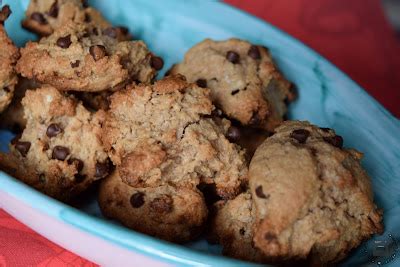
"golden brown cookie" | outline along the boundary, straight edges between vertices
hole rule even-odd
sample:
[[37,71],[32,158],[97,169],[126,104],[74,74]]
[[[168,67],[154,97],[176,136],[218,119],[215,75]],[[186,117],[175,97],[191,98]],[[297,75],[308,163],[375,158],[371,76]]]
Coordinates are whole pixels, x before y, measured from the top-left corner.
[[171,74],[181,73],[191,82],[195,82],[201,87],[207,87],[211,89],[211,96],[214,103],[219,108],[230,118],[234,119],[247,126],[271,130],[281,123],[286,112],[286,103],[291,101],[295,98],[295,94],[290,84],[277,69],[267,49],[261,46],[253,45],[245,41],[237,39],[231,39],[224,41],[215,41],[208,39],[197,44],[187,52],[183,61],[175,66],[170,70]]

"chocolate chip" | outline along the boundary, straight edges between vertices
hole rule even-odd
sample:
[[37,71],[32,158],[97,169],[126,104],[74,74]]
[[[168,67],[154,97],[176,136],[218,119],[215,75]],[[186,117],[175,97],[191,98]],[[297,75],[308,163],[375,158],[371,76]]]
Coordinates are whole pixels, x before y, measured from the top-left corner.
[[109,174],[110,170],[110,165],[108,160],[104,162],[103,163],[97,162],[95,166],[95,177],[98,178],[103,178],[107,176]]
[[325,132],[330,132],[331,129],[330,128],[320,127],[321,130]]
[[3,90],[8,93],[10,92],[10,91],[9,87],[5,86],[7,87],[3,87]]
[[138,208],[142,206],[145,203],[144,198],[145,194],[141,192],[136,192],[138,193],[133,194],[130,199],[131,206],[134,208]]
[[343,147],[343,138],[341,136],[337,135],[333,136],[335,137],[325,137],[323,138],[324,140],[325,141],[336,147],[341,148]]
[[47,23],[47,21],[43,15],[44,14],[38,13],[40,12],[35,12],[31,14],[30,18],[35,21],[42,25],[48,24]]
[[264,239],[270,242],[273,241],[277,240],[276,239],[276,235],[272,233],[268,232],[264,235]]
[[307,130],[303,129],[295,129],[290,135],[290,137],[295,139],[300,143],[305,143],[310,134],[311,133]]
[[154,69],[159,70],[161,70],[163,68],[164,64],[164,62],[162,58],[161,57],[153,56],[151,58],[151,65]]
[[56,41],[57,46],[58,46],[65,49],[69,47],[70,46],[72,42],[71,41],[71,35],[66,35],[68,36],[58,38],[57,43]]
[[228,129],[227,136],[228,140],[233,141],[231,142],[236,142],[240,139],[241,135],[241,134],[240,130],[236,127],[234,126],[230,126]]
[[254,113],[250,120],[249,119],[249,124],[255,126],[260,124],[261,120],[258,114],[259,113]]
[[101,59],[107,55],[105,47],[101,45],[95,45],[90,47],[89,51],[95,61],[97,61]]
[[231,92],[231,95],[235,95],[235,94],[239,93],[240,90],[238,89],[234,90]]
[[154,212],[163,214],[170,213],[173,209],[173,200],[171,196],[167,195],[162,195],[164,196],[158,197],[156,198],[151,201],[149,205],[151,210]]
[[0,13],[0,24],[2,24],[3,25],[5,20],[7,19],[12,12],[11,11],[10,7],[8,5],[4,5],[1,10]]
[[70,153],[70,150],[68,148],[61,146],[56,146],[53,148],[52,157],[54,159],[55,159],[59,160],[64,161]]
[[57,124],[55,123],[53,123],[49,125],[46,131],[46,135],[50,138],[57,136],[58,134],[62,132],[62,128]]
[[264,194],[262,186],[261,185],[259,186],[255,189],[256,196],[260,198],[267,199],[269,198],[269,195],[266,195]]
[[102,31],[103,35],[105,35],[112,38],[117,38],[117,30],[113,27],[109,27],[107,28]]
[[254,59],[257,60],[261,58],[261,57],[258,47],[254,45],[252,45],[248,51],[248,56],[249,56]]
[[128,28],[123,26],[118,26],[120,27],[116,27],[121,31],[121,33],[125,35],[129,33],[129,29]]
[[75,174],[74,177],[76,182],[79,183],[80,183],[86,179],[86,175],[84,175],[77,173],[79,174]]
[[228,51],[226,55],[226,59],[232,63],[235,64],[239,63],[240,58],[239,54],[235,53],[237,52],[232,51]]
[[220,117],[223,116],[223,113],[220,109],[216,108],[212,111],[211,115],[216,117]]
[[85,8],[87,8],[89,6],[87,2],[87,0],[83,0],[82,2],[82,6]]
[[93,28],[92,31],[93,34],[95,35],[99,35],[98,29],[97,28]]
[[57,1],[55,1],[50,8],[48,12],[48,15],[52,17],[57,18],[59,9],[58,10],[58,6]]
[[85,13],[85,16],[84,21],[88,23],[91,22],[91,18],[89,14]]
[[208,87],[207,86],[207,81],[204,79],[198,79],[196,82],[197,86],[204,88]]
[[80,60],[76,60],[75,62],[71,62],[70,64],[72,68],[76,68],[79,67],[80,63]]
[[243,228],[242,227],[239,231],[240,235],[242,235],[242,237],[245,233],[245,229]]
[[75,165],[77,169],[78,173],[82,170],[84,166],[84,162],[82,160],[75,158],[71,158],[68,160],[68,164],[73,165]]
[[17,135],[12,139],[10,143],[13,145],[15,145],[20,139],[22,135],[20,134]]
[[31,146],[31,143],[29,142],[21,141],[17,141],[15,144],[15,148],[19,151],[22,156],[25,157],[27,154]]

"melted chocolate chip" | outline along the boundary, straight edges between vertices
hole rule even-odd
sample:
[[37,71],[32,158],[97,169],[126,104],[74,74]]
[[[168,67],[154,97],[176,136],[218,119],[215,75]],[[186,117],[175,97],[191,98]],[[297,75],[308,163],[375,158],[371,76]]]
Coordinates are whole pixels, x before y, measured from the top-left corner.
[[106,48],[104,46],[100,45],[94,45],[89,48],[89,51],[95,61],[97,61],[101,59],[107,55]]
[[80,60],[76,60],[75,62],[71,62],[70,64],[72,68],[76,68],[79,67],[80,63]]
[[153,56],[151,58],[151,65],[154,69],[159,70],[161,70],[163,68],[164,64],[164,62],[162,58],[161,57]]
[[266,195],[264,194],[262,186],[261,185],[259,186],[255,189],[256,196],[260,198],[267,199],[269,198],[269,195]]
[[72,42],[71,41],[71,35],[66,35],[68,36],[58,38],[57,43],[56,41],[57,46],[58,46],[65,49],[70,47],[68,46],[70,46]]
[[230,126],[228,130],[227,135],[228,140],[233,141],[231,142],[236,142],[240,139],[241,135],[241,134],[240,130],[236,127],[234,126]]
[[198,79],[196,82],[196,83],[199,87],[206,88],[207,86],[207,81],[204,79]]
[[238,89],[234,90],[231,92],[231,95],[235,95],[241,91]]
[[141,192],[136,192],[138,193],[133,194],[130,199],[130,203],[133,208],[138,208],[142,206],[145,203],[144,198],[145,194]]
[[310,134],[311,133],[307,130],[303,129],[295,129],[290,135],[290,137],[295,139],[296,140],[300,143],[305,143]]
[[19,151],[22,156],[25,157],[27,154],[31,146],[31,143],[29,142],[21,141],[17,141],[15,144],[15,148]]
[[117,38],[117,30],[113,27],[109,27],[107,28],[102,31],[103,35],[105,35],[112,38]]
[[264,235],[264,239],[270,242],[273,241],[277,240],[276,239],[276,235],[272,233],[268,232]]
[[335,137],[325,137],[323,138],[324,140],[325,141],[336,147],[341,148],[343,147],[343,138],[341,136],[337,135],[333,136]]
[[257,60],[261,58],[261,57],[258,47],[254,45],[252,45],[248,51],[248,56],[249,56],[254,59]]
[[38,13],[40,12],[35,12],[31,14],[30,18],[35,21],[42,25],[48,24],[47,23],[47,21],[43,15],[44,14]]
[[163,195],[165,196],[158,197],[154,199],[150,202],[150,209],[154,212],[164,214],[172,212],[173,208],[173,201],[172,197],[168,195]]
[[98,178],[103,178],[107,176],[109,174],[110,170],[110,165],[108,161],[108,160],[103,163],[97,162],[95,166],[95,177]]
[[240,59],[240,58],[239,54],[233,51],[228,51],[226,55],[226,59],[232,63],[235,64],[239,63]]
[[61,133],[62,132],[62,128],[57,124],[55,123],[53,123],[49,125],[46,131],[46,135],[50,138],[54,137]]
[[59,160],[64,161],[70,153],[70,150],[68,148],[61,146],[56,146],[53,148],[52,157],[54,159],[55,159]]
[[57,1],[55,1],[50,8],[48,12],[48,15],[52,17],[57,18],[59,9],[58,6]]
[[78,173],[82,170],[84,166],[84,162],[82,160],[75,158],[71,158],[68,160],[68,164],[73,165],[75,165],[77,169]]

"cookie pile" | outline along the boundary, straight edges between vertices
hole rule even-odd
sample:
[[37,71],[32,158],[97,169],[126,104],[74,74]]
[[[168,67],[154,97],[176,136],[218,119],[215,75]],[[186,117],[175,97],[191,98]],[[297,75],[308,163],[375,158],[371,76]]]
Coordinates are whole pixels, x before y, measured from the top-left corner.
[[9,154],[0,153],[0,168],[11,175],[51,197],[68,203],[78,201],[92,186],[98,185],[98,203],[105,217],[114,219],[135,230],[170,241],[181,243],[190,241],[206,233],[210,240],[221,244],[226,255],[250,261],[265,263],[304,263],[320,265],[339,261],[362,241],[383,229],[381,211],[374,205],[369,177],[360,165],[361,153],[343,147],[343,139],[332,130],[297,121],[285,121],[288,104],[296,99],[296,91],[276,67],[267,48],[237,39],[221,41],[206,40],[197,44],[186,53],[183,61],[174,65],[162,79],[156,80],[157,72],[163,68],[163,60],[148,49],[143,41],[133,40],[126,27],[112,25],[99,12],[80,0],[32,0],[21,25],[41,37],[39,41],[30,42],[18,50],[6,35],[3,25],[11,10],[5,5],[0,14],[0,54],[2,67],[0,71],[0,126],[18,133],[11,142]]

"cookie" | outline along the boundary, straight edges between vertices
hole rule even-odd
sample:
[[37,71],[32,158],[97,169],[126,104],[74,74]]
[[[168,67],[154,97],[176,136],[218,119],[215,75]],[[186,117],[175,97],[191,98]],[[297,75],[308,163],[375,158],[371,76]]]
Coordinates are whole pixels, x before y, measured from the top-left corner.
[[66,24],[71,22],[80,23],[84,23],[96,28],[121,41],[132,39],[126,27],[113,27],[98,11],[93,8],[86,6],[85,1],[79,0],[31,0],[26,12],[26,17],[22,23],[23,27],[31,31],[36,33],[40,36],[47,36],[52,34],[56,30],[63,27]]
[[253,227],[255,220],[255,211],[250,192],[247,191],[239,195],[234,199],[226,201],[219,201],[214,204],[215,213],[211,221],[211,232],[210,234],[223,248],[222,254],[232,257],[243,260],[262,263],[267,261],[267,259],[261,251],[254,247],[253,240]]
[[98,31],[94,31],[83,24],[77,24],[69,23],[58,29],[49,36],[42,39],[38,42],[28,42],[25,47],[21,49],[21,57],[17,64],[17,70],[21,75],[30,79],[34,79],[42,83],[49,84],[60,90],[95,92],[107,90],[117,90],[124,87],[130,81],[150,83],[156,75],[156,71],[162,68],[162,64],[153,63],[161,59],[153,55],[142,41],[130,41],[120,42]]
[[9,106],[0,115],[0,128],[5,129],[11,130],[13,132],[18,134],[22,132],[26,125],[26,120],[24,117],[24,113],[21,101],[25,95],[25,91],[36,88],[40,86],[34,81],[22,77],[18,77],[18,82],[15,87],[14,94],[13,98]]
[[183,187],[175,187],[167,184],[155,187],[137,188],[130,186],[122,181],[117,170],[112,175],[107,178],[101,183],[99,191],[99,203],[102,213],[107,217],[116,219],[132,229],[166,240],[180,243],[192,240],[200,234],[207,217],[208,211],[201,192],[196,189],[191,189]]
[[104,150],[100,138],[101,126],[105,115],[101,112],[95,113],[88,112],[74,97],[64,95],[55,88],[48,86],[44,86],[39,89],[27,91],[22,101],[27,125],[21,136],[17,136],[11,143],[9,156],[2,154],[0,162],[2,169],[20,180],[50,196],[63,201],[73,200],[75,196],[84,191],[96,180],[106,177],[110,170],[109,160],[107,154]]
[[373,201],[373,194],[370,183],[370,179],[360,163],[363,154],[355,150],[343,148],[343,138],[330,129],[317,127],[306,122],[292,121],[284,123],[276,129],[276,133],[265,141],[256,151],[249,167],[250,187],[255,209],[254,241],[256,246],[268,257],[274,260],[306,259],[310,260],[311,265],[320,266],[324,264],[331,264],[344,258],[350,251],[372,235],[383,231],[382,214]]
[[122,180],[131,186],[140,188],[149,187],[157,187],[165,184],[194,189],[202,183],[214,185],[218,195],[223,198],[231,198],[241,192],[241,185],[247,183],[247,168],[243,150],[236,145],[229,142],[225,135],[230,125],[229,121],[225,120],[219,125],[211,118],[207,118],[214,108],[209,97],[209,90],[187,82],[180,76],[170,76],[157,82],[153,85],[132,85],[125,90],[116,92],[111,98],[111,103],[104,126],[102,138],[105,147],[112,161],[116,165]]
[[8,5],[2,7],[0,14],[0,74],[0,112],[4,111],[10,103],[12,99],[15,85],[18,79],[15,69],[15,65],[18,59],[19,55],[18,48],[14,45],[12,41],[8,36],[6,32],[4,27],[4,23],[8,17],[12,13]]
[[281,123],[286,112],[286,103],[290,102],[296,97],[292,86],[277,69],[267,49],[238,39],[231,39],[224,41],[215,41],[208,39],[193,46],[186,54],[183,61],[175,66],[170,70],[171,74],[181,73],[191,82],[196,82],[199,86],[210,88],[213,102],[230,118],[238,121],[245,126],[272,130]]

